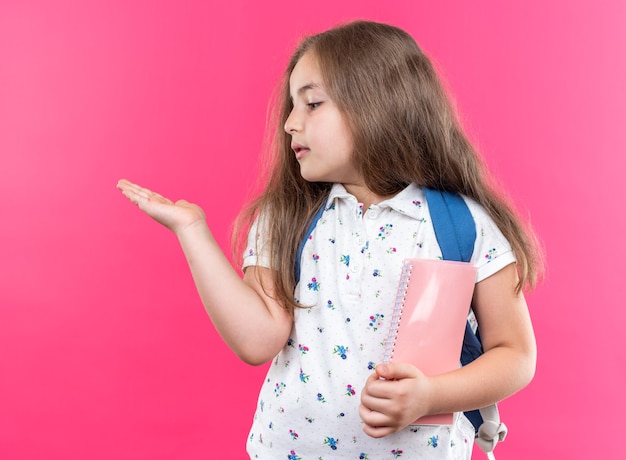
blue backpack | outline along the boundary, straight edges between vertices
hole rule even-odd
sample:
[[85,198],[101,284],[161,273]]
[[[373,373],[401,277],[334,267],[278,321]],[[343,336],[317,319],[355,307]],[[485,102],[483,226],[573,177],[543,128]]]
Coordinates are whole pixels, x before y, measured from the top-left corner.
[[[443,259],[456,261],[469,262],[473,253],[476,236],[476,229],[474,220],[463,198],[457,194],[424,187],[427,202],[436,237],[442,253]],[[480,448],[487,454],[489,458],[493,458],[492,452],[498,441],[504,440],[507,432],[506,426],[500,422],[499,415],[496,404],[486,408],[469,411],[464,413],[474,427],[477,434],[476,441]],[[460,361],[462,365],[466,365],[484,353],[478,329],[475,333],[468,320],[466,326]],[[319,210],[315,213],[297,250],[295,266],[295,279],[297,284],[300,278],[300,269],[302,253],[305,245],[326,207],[322,205]]]

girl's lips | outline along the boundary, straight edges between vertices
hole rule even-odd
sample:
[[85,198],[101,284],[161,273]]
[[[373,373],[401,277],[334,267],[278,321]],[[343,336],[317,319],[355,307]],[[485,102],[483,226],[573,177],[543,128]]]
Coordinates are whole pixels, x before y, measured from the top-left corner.
[[306,155],[309,151],[309,149],[307,148],[301,148],[295,151],[296,155],[296,159],[299,160]]
[[297,160],[301,159],[308,151],[309,153],[309,148],[296,144],[292,144],[292,149],[294,152]]

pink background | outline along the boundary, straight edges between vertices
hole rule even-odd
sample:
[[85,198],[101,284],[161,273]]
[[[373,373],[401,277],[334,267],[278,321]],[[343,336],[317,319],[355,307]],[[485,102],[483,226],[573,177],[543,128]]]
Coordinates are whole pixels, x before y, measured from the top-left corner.
[[196,295],[182,255],[173,236],[137,211],[114,189],[118,178],[126,177],[176,198],[185,197],[203,206],[219,242],[227,249],[229,225],[251,190],[257,173],[256,158],[262,142],[267,99],[298,37],[356,17],[391,22],[411,32],[442,69],[473,139],[523,212],[529,214],[546,247],[549,265],[548,279],[529,298],[540,350],[537,377],[527,389],[500,405],[511,436],[498,449],[500,459],[553,458],[615,458],[622,442],[625,374],[626,296],[623,274],[625,215],[623,210],[626,139],[626,3],[621,0],[497,2],[378,1],[261,2],[249,0],[205,1],[0,1],[0,458],[8,460],[41,459],[244,459],[244,444],[264,369],[241,364],[218,338]]

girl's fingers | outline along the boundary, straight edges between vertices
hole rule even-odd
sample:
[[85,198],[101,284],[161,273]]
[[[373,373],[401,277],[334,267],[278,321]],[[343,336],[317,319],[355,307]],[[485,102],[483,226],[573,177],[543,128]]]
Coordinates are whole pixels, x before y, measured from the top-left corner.
[[363,430],[368,435],[376,438],[385,436],[394,431],[394,427],[390,425],[390,421],[389,417],[382,413],[370,409],[361,404],[359,408],[359,414],[364,423]]
[[372,374],[368,379],[366,383],[366,389],[365,394],[377,399],[389,399],[393,397],[391,393],[393,389],[391,386],[394,383],[387,381],[378,378],[376,374]]
[[385,384],[389,384],[391,382],[386,382],[375,377],[376,378],[369,378],[361,394],[361,404],[365,409],[381,415],[386,412],[387,412],[389,404],[393,402],[389,392],[385,389]]
[[142,211],[159,223],[176,233],[180,229],[188,228],[193,223],[204,219],[204,213],[199,207],[184,200],[180,200],[175,203],[159,194],[124,179],[119,181],[117,186],[124,196],[126,197]]
[[381,426],[374,426],[364,425],[363,430],[368,436],[375,438],[381,438],[393,433],[393,432],[398,431],[391,427]]
[[130,183],[125,187],[125,191],[137,197],[145,198],[148,199],[152,193],[151,191],[147,189],[135,184]]
[[361,397],[361,402],[363,406],[370,410],[375,412],[382,413],[386,411],[389,404],[391,400],[376,397],[369,394],[363,394]]
[[147,195],[153,193],[148,189],[140,186],[127,180],[123,179],[118,182],[117,187],[119,189],[123,192],[127,192],[139,194],[143,195]]
[[117,188],[123,192],[131,191],[140,188],[138,185],[131,182],[125,179],[122,179],[118,181]]
[[123,179],[118,182],[117,188],[121,190],[123,195],[127,197],[131,202],[137,205],[146,203],[150,201],[171,204],[172,202],[161,195],[146,188],[142,187],[127,180]]
[[359,414],[364,423],[371,426],[378,426],[384,423],[384,414],[378,412],[367,406],[363,404],[360,404],[359,409]]

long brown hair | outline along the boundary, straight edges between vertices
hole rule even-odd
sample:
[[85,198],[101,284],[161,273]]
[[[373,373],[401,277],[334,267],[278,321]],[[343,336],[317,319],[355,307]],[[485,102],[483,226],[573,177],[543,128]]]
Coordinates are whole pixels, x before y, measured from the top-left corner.
[[485,166],[461,127],[444,89],[430,61],[409,34],[393,26],[374,22],[356,21],[304,39],[296,49],[285,71],[275,112],[272,162],[269,167],[266,185],[261,195],[241,213],[234,235],[240,250],[250,224],[262,209],[266,222],[264,240],[269,244],[271,265],[274,269],[272,292],[288,309],[298,306],[293,297],[295,285],[294,270],[296,251],[312,215],[326,199],[332,184],[307,182],[301,177],[298,163],[290,146],[291,137],[282,129],[293,107],[289,91],[289,78],[296,64],[305,53],[312,53],[317,59],[326,91],[342,113],[353,135],[355,163],[370,190],[380,196],[395,194],[411,183],[460,193],[472,198],[483,206],[509,241],[516,256],[519,276],[518,293],[523,287],[533,288],[542,267],[541,253],[531,230],[522,225],[514,210],[502,196],[495,191]]

